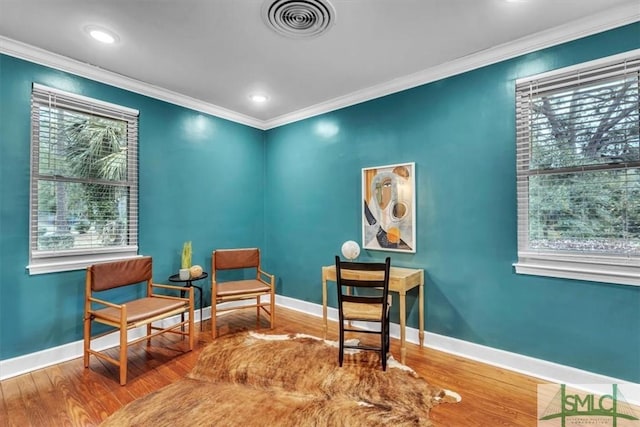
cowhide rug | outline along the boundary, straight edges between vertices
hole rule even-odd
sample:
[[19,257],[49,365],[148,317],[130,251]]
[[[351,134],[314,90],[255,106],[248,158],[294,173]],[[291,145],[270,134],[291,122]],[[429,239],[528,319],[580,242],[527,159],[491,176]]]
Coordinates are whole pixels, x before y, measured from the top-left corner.
[[460,395],[430,385],[409,368],[390,358],[386,373],[382,371],[378,354],[371,352],[353,352],[345,355],[345,362],[342,368],[338,367],[336,343],[305,335],[265,335],[252,332],[246,332],[218,339],[203,350],[193,371],[183,379],[126,405],[105,420],[101,426],[168,426],[350,426],[430,426],[429,411],[435,404],[460,401]]

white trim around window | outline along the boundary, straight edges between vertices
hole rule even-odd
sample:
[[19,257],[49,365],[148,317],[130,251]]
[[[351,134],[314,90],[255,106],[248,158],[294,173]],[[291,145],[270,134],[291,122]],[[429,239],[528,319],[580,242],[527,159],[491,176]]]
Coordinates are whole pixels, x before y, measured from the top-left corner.
[[83,269],[94,263],[138,257],[138,111],[133,109],[44,86],[34,82],[31,100],[31,160],[29,258],[27,269],[30,275]]
[[127,248],[120,251],[112,251],[105,253],[99,253],[79,255],[59,256],[52,258],[34,258],[27,267],[30,275],[60,272],[78,270],[83,270],[94,263],[117,261],[142,256],[137,254],[137,247],[135,248]]
[[640,48],[620,54],[522,79],[516,80],[516,150],[518,218],[518,260],[514,265],[515,273],[640,286],[640,146],[638,132],[640,119]]
[[618,284],[640,286],[640,266],[637,259],[627,258],[579,255],[565,255],[518,252],[519,261],[514,264],[516,273],[523,274],[572,279]]

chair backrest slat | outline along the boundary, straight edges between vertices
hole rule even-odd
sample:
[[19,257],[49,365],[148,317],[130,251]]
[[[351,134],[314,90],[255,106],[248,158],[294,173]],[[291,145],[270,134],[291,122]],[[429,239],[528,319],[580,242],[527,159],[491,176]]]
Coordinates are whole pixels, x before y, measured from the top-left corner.
[[149,256],[119,261],[95,264],[90,266],[87,271],[90,281],[92,291],[101,291],[142,282],[148,281],[152,279],[152,257]]
[[365,288],[379,288],[384,286],[384,280],[365,280],[351,279],[347,279],[343,277],[341,281],[342,286],[362,287]]
[[246,248],[244,249],[219,249],[214,251],[213,258],[213,266],[215,270],[222,270],[246,268],[260,268],[260,252],[258,248]]
[[[338,293],[338,301],[340,305],[343,301],[350,302],[381,304],[387,300],[389,282],[390,258],[386,258],[385,262],[371,262],[371,263],[343,261],[336,255],[336,273]],[[363,295],[355,295],[358,288],[362,288],[367,289],[367,293]],[[354,290],[352,295],[345,294],[345,290],[348,286]]]

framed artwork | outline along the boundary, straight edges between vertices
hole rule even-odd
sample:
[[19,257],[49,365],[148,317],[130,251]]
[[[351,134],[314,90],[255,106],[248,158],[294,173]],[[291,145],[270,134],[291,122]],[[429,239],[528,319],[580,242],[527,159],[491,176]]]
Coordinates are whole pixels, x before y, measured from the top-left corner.
[[362,196],[363,200],[362,223],[362,247],[365,249],[416,253],[415,175],[415,162],[366,168],[362,168]]

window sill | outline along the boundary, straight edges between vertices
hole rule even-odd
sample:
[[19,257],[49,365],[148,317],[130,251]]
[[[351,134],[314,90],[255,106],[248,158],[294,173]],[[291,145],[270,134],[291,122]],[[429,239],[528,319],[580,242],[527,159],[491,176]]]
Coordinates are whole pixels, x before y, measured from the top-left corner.
[[522,274],[600,282],[636,286],[640,286],[640,259],[631,257],[626,258],[618,257],[602,257],[590,256],[525,253],[520,252],[519,261],[513,264],[517,274]]
[[137,254],[137,249],[131,250],[107,253],[92,254],[38,258],[32,259],[30,264],[26,267],[30,275],[34,275],[67,271],[82,270],[93,264],[103,262],[107,262],[137,257],[142,256]]

